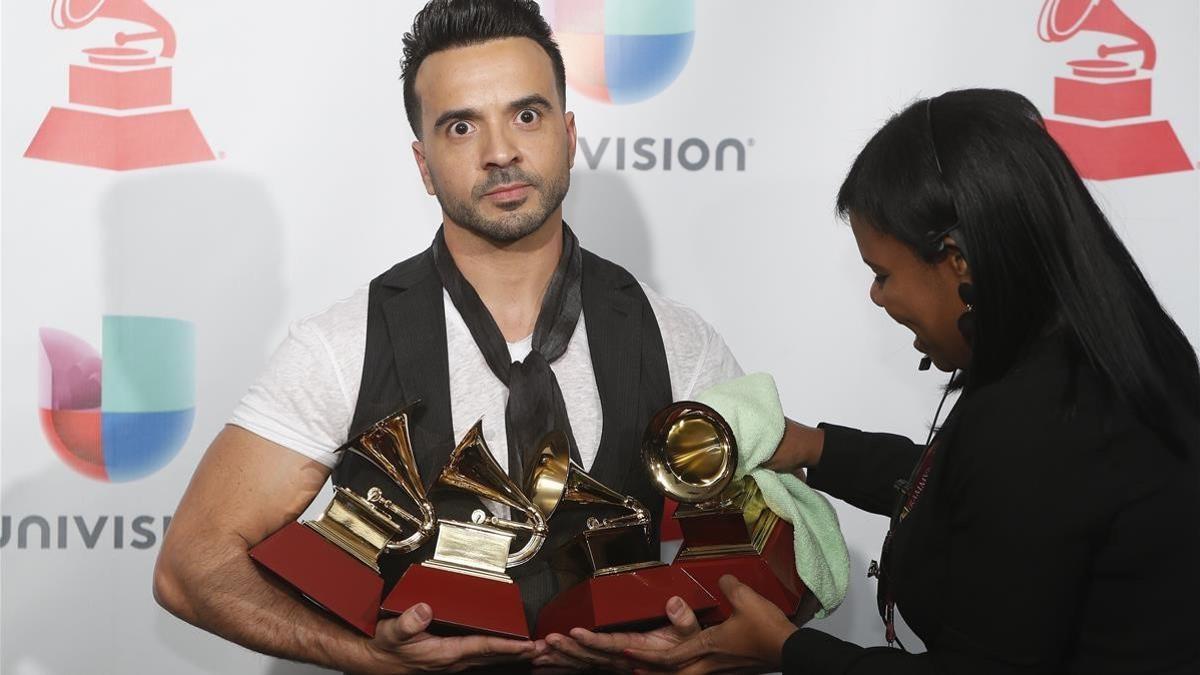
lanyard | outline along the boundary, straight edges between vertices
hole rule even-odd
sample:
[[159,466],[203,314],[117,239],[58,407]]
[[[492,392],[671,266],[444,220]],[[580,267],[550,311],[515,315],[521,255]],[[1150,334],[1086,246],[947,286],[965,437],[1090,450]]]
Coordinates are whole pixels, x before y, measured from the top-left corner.
[[[876,577],[878,581],[878,602],[880,614],[885,626],[885,637],[889,646],[896,643],[904,651],[903,644],[897,639],[895,627],[895,601],[889,572],[891,568],[891,548],[897,527],[910,514],[925,491],[941,439],[939,434],[936,438],[937,421],[950,390],[949,383],[934,417],[922,455],[907,480],[898,480],[895,485],[899,493],[882,547],[879,561],[872,561],[868,569],[868,577]],[[952,373],[951,384],[955,380]]]

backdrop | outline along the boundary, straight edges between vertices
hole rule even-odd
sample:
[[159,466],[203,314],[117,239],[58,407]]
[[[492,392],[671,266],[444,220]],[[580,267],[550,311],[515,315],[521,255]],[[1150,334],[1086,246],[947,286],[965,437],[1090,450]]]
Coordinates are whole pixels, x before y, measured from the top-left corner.
[[[292,320],[320,309],[427,245],[440,219],[435,200],[425,195],[412,159],[399,79],[401,42],[418,2],[241,2],[21,0],[2,8],[2,355],[0,670],[15,675],[102,673],[296,673],[311,670],[254,654],[190,627],[158,609],[151,597],[151,569],[164,531],[195,465]],[[773,2],[611,0],[546,4],[566,51],[581,147],[565,212],[586,246],[623,264],[656,289],[696,308],[722,333],[746,370],[774,373],[790,417],[924,436],[944,377],[918,371],[910,336],[868,301],[869,274],[833,209],[834,193],[856,152],[887,117],[915,98],[967,86],[1007,87],[1026,94],[1045,112],[1159,295],[1195,345],[1200,339],[1200,6],[1193,0],[1102,0],[1069,0],[1047,13],[1041,0],[880,0]],[[865,645],[883,641],[866,566],[876,556],[886,522],[837,503],[852,559],[852,585],[845,605],[819,627]],[[1106,51],[1138,40],[1143,51]]]

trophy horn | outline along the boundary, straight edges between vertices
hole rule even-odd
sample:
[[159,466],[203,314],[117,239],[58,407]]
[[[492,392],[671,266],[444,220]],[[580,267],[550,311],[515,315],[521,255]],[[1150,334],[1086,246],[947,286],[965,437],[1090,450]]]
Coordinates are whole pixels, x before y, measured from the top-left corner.
[[[377,422],[347,443],[343,448],[365,459],[383,473],[404,491],[421,512],[419,517],[384,497],[380,488],[372,487],[366,495],[366,502],[383,510],[395,520],[404,521],[414,528],[413,533],[401,540],[388,542],[385,547],[389,552],[406,553],[418,548],[435,530],[436,519],[432,503],[427,497],[416,463],[410,439],[408,417],[411,405]],[[401,524],[396,522],[396,529],[400,530]]]
[[661,492],[680,503],[701,504],[717,501],[733,479],[738,459],[737,443],[731,428],[721,415],[708,406],[693,401],[682,401],[670,405],[658,412],[649,424],[643,439],[642,451],[643,459],[653,481]]
[[481,419],[467,433],[454,450],[434,485],[456,488],[505,505],[522,513],[528,518],[528,522],[520,522],[478,512],[472,517],[477,523],[514,531],[526,532],[531,536],[522,548],[508,556],[508,567],[519,565],[534,557],[544,542],[548,532],[547,522],[542,512],[520,489],[496,462],[484,439]]
[[650,524],[650,515],[638,501],[631,497],[619,493],[599,482],[571,459],[567,438],[562,432],[554,431],[541,438],[537,455],[526,476],[526,493],[548,521],[562,503],[585,505],[612,506],[629,510],[631,514],[605,519],[588,518],[588,529],[634,524],[645,525]]

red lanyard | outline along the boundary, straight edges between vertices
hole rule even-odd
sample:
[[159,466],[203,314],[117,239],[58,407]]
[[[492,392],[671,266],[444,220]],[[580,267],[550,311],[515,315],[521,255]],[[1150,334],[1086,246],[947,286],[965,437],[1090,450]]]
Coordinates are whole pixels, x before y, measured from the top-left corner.
[[908,515],[925,490],[932,467],[933,460],[938,444],[934,442],[928,445],[924,451],[918,464],[918,468],[915,475],[915,479],[909,483],[912,487],[907,492],[907,496],[897,517],[897,523],[903,521]]
[[885,637],[889,645],[897,643],[894,614],[895,602],[889,577],[885,570],[889,567],[892,541],[897,527],[911,512],[927,486],[938,444],[932,441],[926,446],[912,478],[906,483],[902,493],[904,497],[899,503],[884,541],[881,554],[882,565],[872,565],[873,569],[879,580],[880,590],[883,595],[883,600],[881,613],[885,624]]
[[[927,487],[937,449],[941,438],[935,438],[936,422],[950,390],[949,385],[935,414],[925,448],[908,481],[897,481],[896,486],[901,495],[898,500],[890,521],[889,528],[884,540],[879,561],[872,561],[868,569],[868,577],[876,577],[878,581],[879,597],[879,610],[885,625],[885,637],[889,645],[898,644],[903,651],[903,644],[897,639],[895,627],[895,600],[889,573],[891,569],[891,546],[897,527],[910,514]],[[956,372],[950,377],[953,383]]]

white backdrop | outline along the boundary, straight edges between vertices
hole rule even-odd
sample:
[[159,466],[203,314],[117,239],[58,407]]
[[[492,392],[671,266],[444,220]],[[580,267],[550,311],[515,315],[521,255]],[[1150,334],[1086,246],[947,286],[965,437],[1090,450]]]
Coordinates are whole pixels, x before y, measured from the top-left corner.
[[[418,2],[261,2],[149,0],[179,33],[173,85],[175,106],[190,109],[215,159],[125,172],[23,157],[50,107],[67,105],[68,65],[84,63],[80,49],[107,44],[122,22],[102,18],[79,30],[59,30],[50,22],[50,0],[5,1],[2,12],[2,373],[0,604],[0,671],[17,675],[99,673],[300,673],[310,669],[253,654],[186,625],[158,609],[151,597],[151,570],[165,524],[200,457],[293,319],[320,309],[428,244],[438,222],[437,202],[425,195],[411,157],[399,78],[400,41]],[[590,150],[612,138],[594,169],[579,157],[566,213],[585,245],[624,264],[651,286],[698,309],[724,336],[745,369],[773,372],[790,417],[924,436],[944,378],[917,370],[909,335],[867,300],[870,279],[847,228],[833,216],[834,194],[853,156],[888,116],[916,97],[968,86],[1011,87],[1051,112],[1053,79],[1070,59],[1092,58],[1101,35],[1081,35],[1060,45],[1041,42],[1035,29],[1043,0],[962,0],[747,2],[701,0],[695,3],[695,41],[687,64],[671,86],[644,102],[617,106],[567,94]],[[85,477],[59,460],[38,423],[40,328],[61,328],[101,350],[101,318],[107,314],[179,318],[195,325],[195,420],[184,446],[164,468],[135,481],[109,482]],[[1200,343],[1200,171],[1186,171],[1091,183],[1164,303],[1195,345]],[[1193,166],[1200,157],[1200,8],[1194,0],[1118,0],[1121,8],[1156,40],[1153,118],[1169,120]],[[852,555],[852,585],[845,605],[820,627],[863,644],[880,644],[882,633],[865,569],[882,539],[885,521],[837,504]],[[734,138],[746,148],[745,166],[633,170],[632,143],[641,138],[701,139],[710,147]],[[631,149],[625,169],[618,169],[615,148],[622,137]],[[49,544],[42,547],[38,515],[50,526]]]

